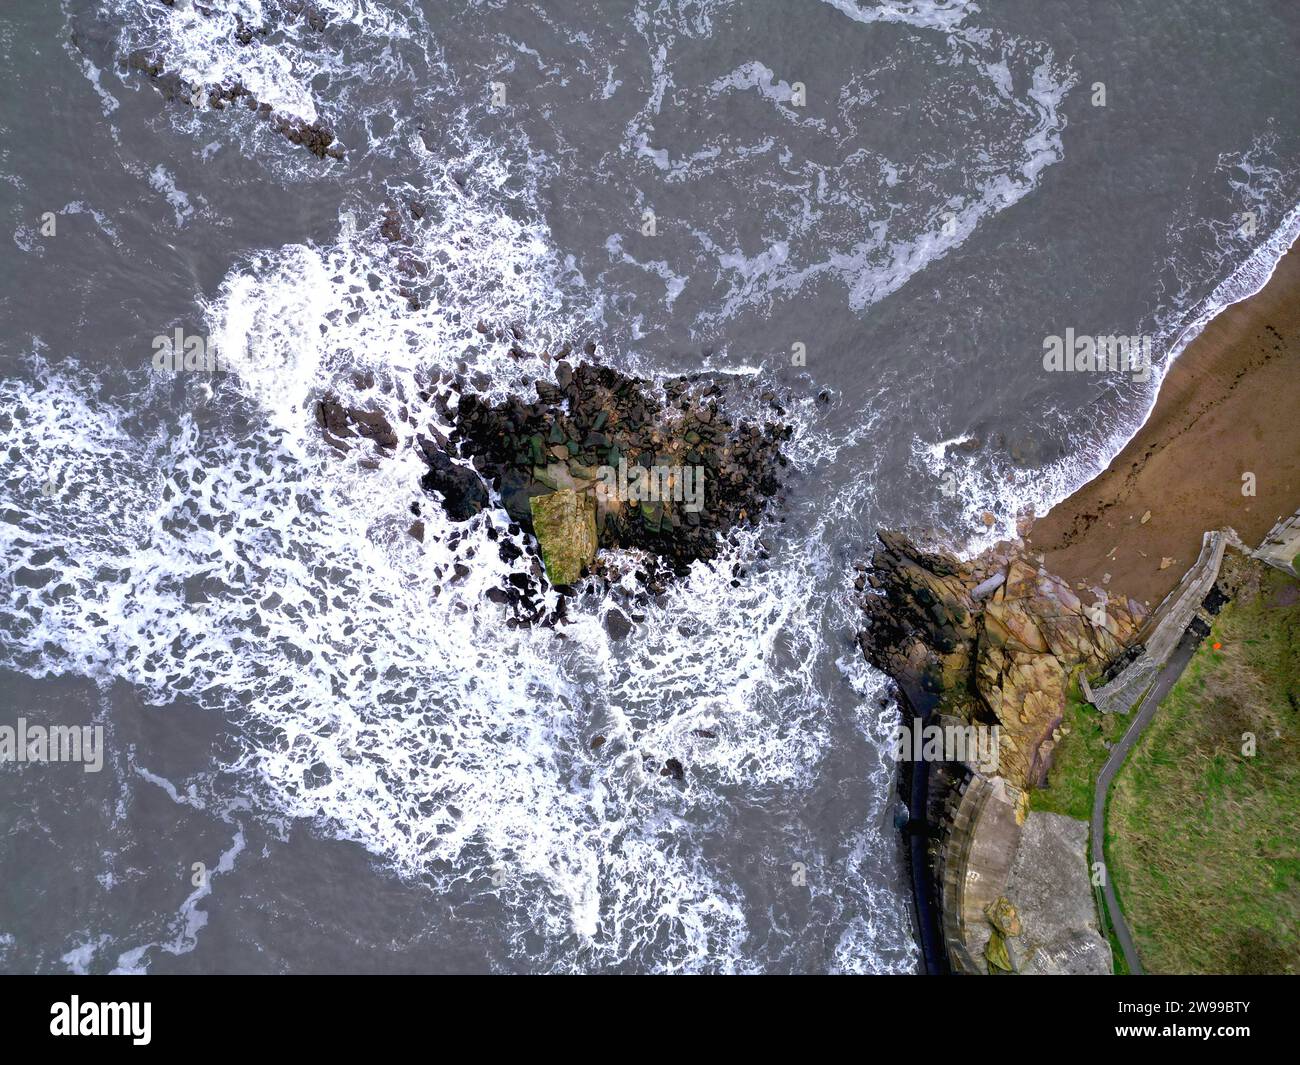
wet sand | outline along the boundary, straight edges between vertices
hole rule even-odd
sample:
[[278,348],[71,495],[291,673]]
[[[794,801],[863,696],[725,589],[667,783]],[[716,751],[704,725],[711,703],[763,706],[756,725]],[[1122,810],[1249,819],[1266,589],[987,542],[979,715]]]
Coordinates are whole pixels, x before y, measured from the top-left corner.
[[[1268,284],[1254,296],[1223,310],[1180,356],[1164,380],[1154,410],[1145,425],[1106,470],[1035,522],[1025,538],[1034,552],[1043,554],[1046,568],[1076,584],[1105,588],[1155,606],[1175,585],[1198,555],[1204,530],[1230,526],[1251,546],[1258,545],[1276,521],[1300,508],[1300,245],[1298,241],[1280,262]],[[1243,474],[1254,473],[1255,496],[1243,495]],[[1162,570],[1162,558],[1173,560]]]

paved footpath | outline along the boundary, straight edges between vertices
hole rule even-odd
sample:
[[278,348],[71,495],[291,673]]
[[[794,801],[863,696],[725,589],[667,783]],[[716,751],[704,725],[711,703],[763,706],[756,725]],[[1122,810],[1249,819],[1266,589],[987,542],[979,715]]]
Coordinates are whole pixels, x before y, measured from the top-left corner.
[[[1104,863],[1105,811],[1109,786],[1128,754],[1155,715],[1158,707],[1175,683],[1203,638],[1188,630],[1183,636],[1159,673],[1140,710],[1121,739],[1112,750],[1098,777],[1094,798],[1091,821],[1092,861]],[[1129,929],[1116,898],[1110,873],[1107,868],[1101,885],[1113,929],[1122,949],[1130,974],[1141,975],[1144,971]]]

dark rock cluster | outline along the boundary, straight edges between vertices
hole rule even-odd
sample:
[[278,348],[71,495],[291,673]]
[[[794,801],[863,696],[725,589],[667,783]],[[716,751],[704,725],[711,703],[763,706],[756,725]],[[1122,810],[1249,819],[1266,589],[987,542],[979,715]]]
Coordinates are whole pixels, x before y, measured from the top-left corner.
[[350,451],[349,439],[367,438],[373,440],[379,447],[390,451],[397,446],[398,437],[382,413],[344,406],[333,396],[328,396],[317,403],[315,412],[318,425],[326,442],[340,452]]
[[[321,122],[308,123],[299,118],[275,113],[270,104],[260,102],[238,79],[218,85],[199,85],[188,81],[175,72],[166,70],[161,60],[145,51],[137,51],[124,61],[125,68],[147,75],[166,101],[196,108],[204,106],[219,111],[241,106],[254,113],[292,143],[304,147],[318,158],[343,159],[344,152],[333,131]],[[287,20],[300,18],[315,30],[324,30],[326,18],[314,5],[296,0],[285,0],[282,17]],[[253,26],[237,15],[234,37],[241,45],[250,45],[255,38],[268,36],[272,29],[269,25]],[[194,5],[199,13],[209,17],[215,12],[200,5]],[[160,0],[167,7],[175,6],[168,0]]]
[[[648,382],[584,360],[575,367],[562,357],[555,365],[555,382],[538,381],[533,403],[516,396],[494,405],[479,396],[457,375],[432,400],[453,429],[450,444],[490,482],[513,520],[531,529],[530,498],[564,488],[596,492],[597,471],[627,471],[635,478],[634,468],[701,469],[703,495],[699,507],[689,507],[680,499],[602,502],[597,513],[599,547],[637,548],[662,560],[670,571],[683,576],[693,561],[717,558],[720,535],[741,524],[755,524],[779,489],[779,472],[786,463],[780,445],[791,436],[791,426],[772,420],[761,426],[733,419],[722,406],[722,386],[695,375],[668,380],[659,391]],[[776,415],[783,413],[773,394],[763,393]],[[453,407],[450,391],[460,393]]]
[[[868,662],[891,677],[903,690],[915,711],[926,712],[945,692],[960,688],[966,681],[976,638],[975,618],[958,563],[948,555],[924,551],[902,534],[881,530],[869,571],[862,563],[854,586],[860,591],[873,590],[860,598],[864,624],[857,640]],[[945,659],[959,656],[962,669],[957,675],[944,675]]]
[[326,15],[320,8],[306,0],[282,0],[281,6],[288,15],[301,18],[309,27],[318,32],[324,31],[327,23]]
[[442,497],[444,507],[452,521],[465,521],[489,506],[488,494],[481,479],[471,470],[452,461],[445,452],[427,437],[421,435],[418,442],[429,469],[420,482],[425,492],[438,492]]
[[419,310],[425,301],[424,286],[430,273],[429,265],[410,250],[415,243],[414,226],[425,216],[425,206],[420,200],[406,196],[400,207],[390,202],[382,214],[379,229],[380,236],[387,242],[397,272],[401,278],[398,291],[407,301],[409,310]]
[[[661,593],[696,560],[715,560],[727,533],[738,525],[754,525],[779,491],[779,472],[786,463],[779,446],[792,434],[788,425],[770,420],[761,428],[726,414],[722,386],[697,378],[676,378],[657,390],[649,382],[583,361],[574,369],[563,358],[556,363],[556,380],[536,382],[537,399],[530,403],[516,396],[494,406],[473,389],[461,374],[439,375],[419,399],[434,406],[452,430],[448,437],[404,403],[396,416],[411,428],[427,469],[420,484],[455,522],[470,522],[498,502],[511,519],[505,536],[490,522],[486,529],[504,561],[520,570],[490,596],[512,610],[508,623],[553,625],[564,620],[564,600],[548,612],[545,593],[548,586],[535,541],[530,498],[554,492],[557,477],[582,490],[596,492],[592,471],[652,463],[699,466],[703,471],[701,508],[687,511],[684,501],[602,502],[599,509],[599,548],[634,547],[643,552],[632,573],[643,591],[610,610],[605,622],[612,639],[624,639],[641,617],[635,606],[641,596]],[[316,403],[314,414],[324,440],[342,454],[361,447],[360,463],[371,467],[398,448],[400,438],[385,414],[326,395]],[[624,594],[606,560],[597,556],[588,571],[585,591],[597,594],[602,586]],[[353,383],[363,392],[375,386],[373,374],[354,374]],[[424,521],[415,521],[409,532],[423,541]],[[583,587],[555,586],[564,595],[583,594]],[[782,410],[772,394],[762,394],[778,417]],[[736,562],[731,575],[736,583],[745,571]]]

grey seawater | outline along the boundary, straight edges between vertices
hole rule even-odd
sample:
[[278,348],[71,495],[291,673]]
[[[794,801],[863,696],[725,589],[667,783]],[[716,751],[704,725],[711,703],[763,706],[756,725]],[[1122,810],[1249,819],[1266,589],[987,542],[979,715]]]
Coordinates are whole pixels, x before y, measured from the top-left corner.
[[[0,541],[0,720],[105,727],[105,766],[0,764],[0,970],[18,972],[506,971],[913,972],[917,965],[887,751],[896,708],[854,647],[853,569],[879,526],[914,526],[970,551],[1100,470],[1146,414],[1165,361],[1214,308],[1257,287],[1294,229],[1300,171],[1299,12],[1290,0],[1064,0],[459,4],[390,0],[319,0],[325,31],[283,18],[274,0],[211,0],[212,16],[143,0],[13,0],[0,14],[0,361]],[[535,350],[595,337],[610,364],[652,376],[709,369],[735,375],[741,396],[788,390],[795,431],[786,507],[644,613],[628,641],[609,641],[601,619],[620,597],[582,599],[566,637],[510,629],[482,592],[506,572],[481,529],[465,538],[428,505],[423,546],[406,535],[421,470],[408,449],[376,471],[323,453],[310,405],[327,388],[396,413],[433,371],[466,361],[502,394],[543,370],[482,342],[477,321],[520,323]],[[343,162],[319,162],[244,112],[181,109],[121,65],[139,47],[196,81],[237,77],[285,113],[328,122],[348,150]],[[1043,372],[1043,338],[1065,331],[1153,336],[1159,364],[1150,380]],[[405,195],[427,206],[415,251],[431,264],[431,299],[412,312],[377,224],[384,205]],[[151,370],[152,338],[179,329],[217,341],[234,372],[168,376]],[[395,393],[355,392],[355,367],[395,381]],[[235,14],[273,29],[245,46],[234,40]],[[667,756],[687,766],[680,786],[656,772]]]

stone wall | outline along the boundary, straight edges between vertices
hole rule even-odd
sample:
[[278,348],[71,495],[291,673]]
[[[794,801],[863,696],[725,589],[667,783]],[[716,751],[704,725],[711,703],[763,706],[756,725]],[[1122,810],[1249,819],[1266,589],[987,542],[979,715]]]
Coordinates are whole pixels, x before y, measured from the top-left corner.
[[1254,557],[1295,577],[1300,577],[1295,561],[1300,554],[1300,509],[1294,514],[1278,522],[1268,533],[1258,549],[1252,553]]
[[1133,645],[1137,652],[1116,676],[1103,685],[1092,690],[1090,702],[1103,713],[1127,713],[1148,689],[1178,643],[1216,581],[1229,534],[1221,531],[1204,533],[1201,554],[1179,584],[1161,603],[1151,617],[1140,629]]
[[1026,811],[1026,796],[998,777],[987,779],[975,774],[964,784],[947,827],[937,871],[942,914],[942,930],[952,972],[959,974],[983,974],[996,971],[1026,974],[1110,974],[1113,966],[1109,943],[1099,928],[1086,857],[1088,826],[1064,815]]
[[986,973],[985,952],[993,930],[985,913],[1005,892],[1020,833],[1016,815],[1019,794],[998,777],[991,781],[975,774],[966,784],[946,836],[938,879],[943,916],[942,927],[953,973]]

